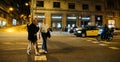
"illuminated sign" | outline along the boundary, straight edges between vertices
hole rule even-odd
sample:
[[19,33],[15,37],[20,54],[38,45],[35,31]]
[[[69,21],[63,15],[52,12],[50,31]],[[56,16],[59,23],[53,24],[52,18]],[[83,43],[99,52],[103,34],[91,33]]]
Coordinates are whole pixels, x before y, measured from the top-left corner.
[[52,16],[52,18],[57,19],[61,19],[63,17],[61,16]]
[[67,19],[77,19],[77,17],[67,17]]

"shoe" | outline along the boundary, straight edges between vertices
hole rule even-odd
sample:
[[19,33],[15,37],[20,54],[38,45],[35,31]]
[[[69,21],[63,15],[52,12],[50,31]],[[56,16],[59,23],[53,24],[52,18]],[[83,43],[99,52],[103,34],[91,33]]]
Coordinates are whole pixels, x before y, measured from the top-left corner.
[[29,55],[32,53],[28,52],[26,53]]
[[36,53],[37,56],[42,55],[40,53]]
[[43,52],[46,54],[49,52],[45,51]]

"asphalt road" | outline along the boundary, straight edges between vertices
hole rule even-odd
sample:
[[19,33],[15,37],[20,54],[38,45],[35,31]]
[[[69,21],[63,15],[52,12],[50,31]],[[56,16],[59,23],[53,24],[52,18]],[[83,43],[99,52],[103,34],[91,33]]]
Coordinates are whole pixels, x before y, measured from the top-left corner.
[[113,40],[109,42],[103,41],[98,42],[95,38],[88,37],[86,38],[76,37],[73,35],[68,33],[62,32],[51,32],[52,36],[48,41],[47,46],[48,44],[48,54],[43,54],[41,48],[41,39],[39,42],[39,46],[41,55],[39,56],[34,55],[34,50],[32,50],[32,54],[31,55],[27,55],[26,53],[27,41],[28,43],[27,36],[27,32],[25,31],[21,31],[23,32],[0,32],[0,62],[120,62],[120,40],[120,36],[115,36]]

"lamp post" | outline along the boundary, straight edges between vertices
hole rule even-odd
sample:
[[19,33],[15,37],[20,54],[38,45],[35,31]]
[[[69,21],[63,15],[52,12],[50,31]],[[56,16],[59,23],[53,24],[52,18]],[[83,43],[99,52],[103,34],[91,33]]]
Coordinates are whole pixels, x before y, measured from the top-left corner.
[[27,24],[29,21],[30,23],[29,19],[30,21],[29,17],[30,19],[29,13],[30,9],[29,11],[30,6],[29,8],[30,3],[28,2],[29,3],[25,3],[26,9],[26,18],[25,16]]
[[7,21],[7,26],[11,26],[12,24],[13,12],[14,8],[13,7],[9,7],[8,10],[9,15],[9,19],[7,19],[11,21]]

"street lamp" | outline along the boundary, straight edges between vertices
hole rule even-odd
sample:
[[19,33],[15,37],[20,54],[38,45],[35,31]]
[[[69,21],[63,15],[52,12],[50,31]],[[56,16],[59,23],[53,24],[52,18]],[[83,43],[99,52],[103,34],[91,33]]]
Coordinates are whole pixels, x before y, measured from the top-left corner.
[[9,11],[13,11],[14,9],[11,7],[9,7]]
[[27,6],[30,4],[26,3],[24,4]]

